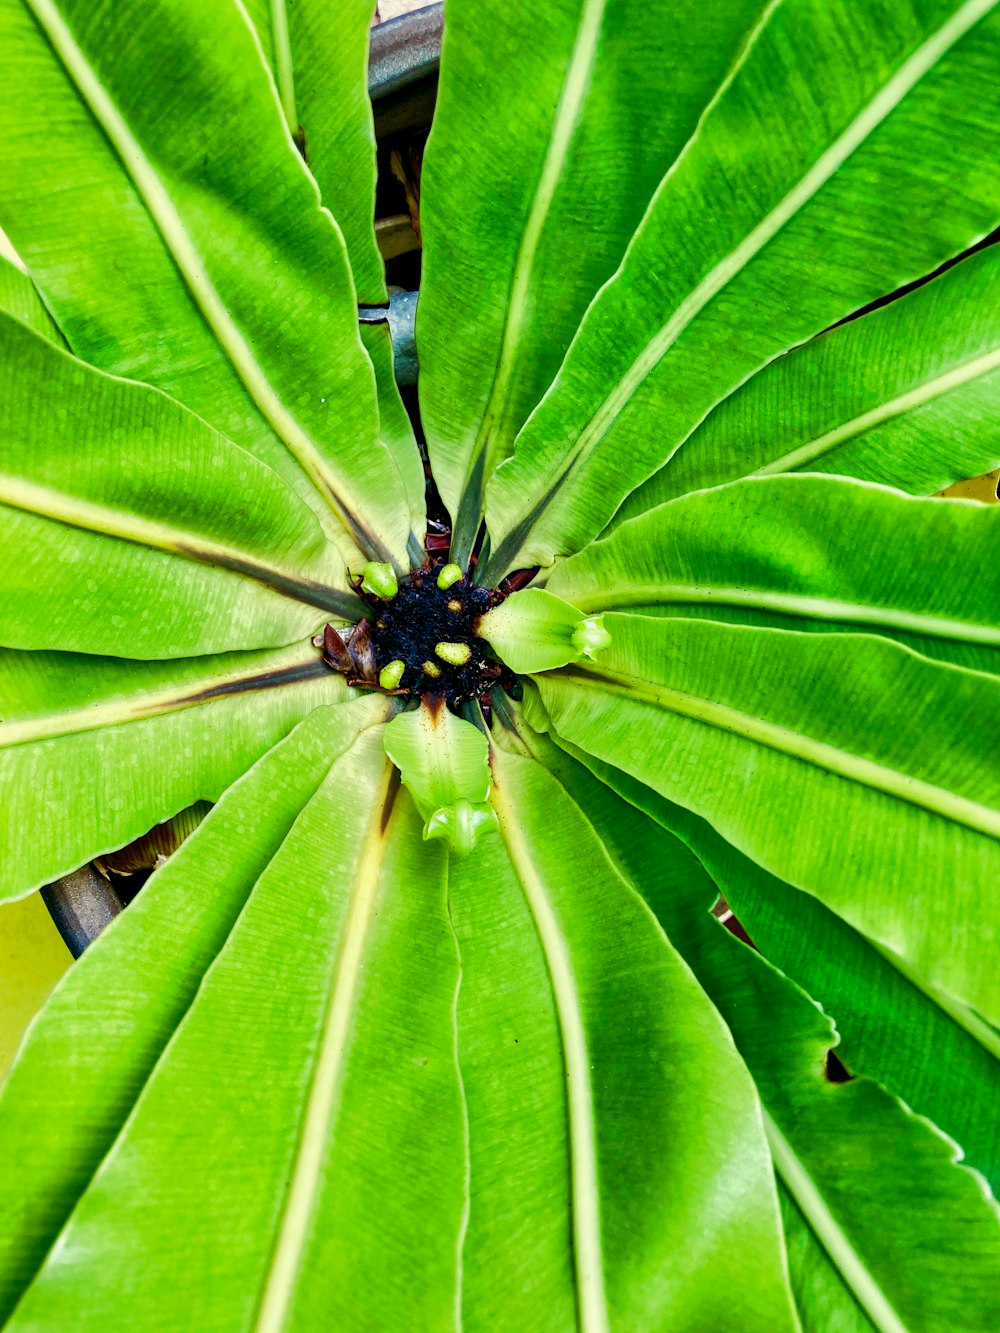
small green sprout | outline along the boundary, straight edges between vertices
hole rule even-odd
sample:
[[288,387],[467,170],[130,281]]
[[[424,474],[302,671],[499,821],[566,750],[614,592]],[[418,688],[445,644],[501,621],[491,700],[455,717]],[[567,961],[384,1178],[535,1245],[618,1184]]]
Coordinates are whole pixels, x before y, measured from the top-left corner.
[[422,665],[424,673],[432,678],[438,678],[441,674],[441,669],[439,665],[432,660],[426,660]]
[[392,566],[386,562],[369,562],[364,568],[361,587],[365,591],[384,600],[391,600],[398,594],[398,582]]
[[378,677],[380,687],[386,690],[394,690],[399,686],[405,671],[405,663],[399,659],[395,659],[382,668]]
[[444,566],[440,571],[437,577],[437,585],[439,589],[446,590],[458,582],[464,577],[462,569],[458,564],[451,563]]
[[463,666],[471,659],[471,647],[466,643],[440,642],[435,647],[435,654],[442,660],[454,666]]

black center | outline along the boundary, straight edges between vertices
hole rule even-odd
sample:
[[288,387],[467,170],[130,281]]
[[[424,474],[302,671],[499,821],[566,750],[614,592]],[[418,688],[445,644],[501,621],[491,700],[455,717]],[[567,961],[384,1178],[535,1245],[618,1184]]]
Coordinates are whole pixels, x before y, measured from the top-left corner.
[[[498,599],[493,593],[464,579],[446,589],[438,588],[437,579],[445,564],[432,562],[401,581],[396,597],[386,601],[363,594],[370,605],[369,621],[379,671],[393,661],[403,661],[405,668],[399,687],[410,695],[443,694],[451,707],[480,696],[502,674],[498,662],[486,655],[486,643],[474,633],[481,615]],[[448,662],[437,652],[439,645],[466,645],[470,651],[468,662],[458,665]]]

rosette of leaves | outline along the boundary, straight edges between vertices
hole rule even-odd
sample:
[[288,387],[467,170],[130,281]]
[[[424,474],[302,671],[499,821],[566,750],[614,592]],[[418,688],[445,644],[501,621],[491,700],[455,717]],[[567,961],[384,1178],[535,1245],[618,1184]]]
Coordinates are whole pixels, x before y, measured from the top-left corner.
[[[364,71],[371,0],[1,0],[0,222],[14,246],[2,282],[0,817],[3,895],[14,899],[136,838],[199,800],[214,808],[65,978],[30,1032],[0,1098],[0,1312],[11,1330],[362,1329],[983,1330],[1000,1326],[998,1148],[1000,797],[1000,511],[931,494],[1000,460],[1000,263],[988,247],[859,319],[847,318],[963,254],[1000,222],[1000,14],[992,0],[570,0],[546,5],[448,0],[439,99],[421,182],[420,408],[430,470],[453,524],[450,557],[425,558],[425,468],[394,384],[387,326],[358,324],[358,308],[387,300],[373,229],[374,150]],[[735,937],[709,911],[723,897],[757,947]]]

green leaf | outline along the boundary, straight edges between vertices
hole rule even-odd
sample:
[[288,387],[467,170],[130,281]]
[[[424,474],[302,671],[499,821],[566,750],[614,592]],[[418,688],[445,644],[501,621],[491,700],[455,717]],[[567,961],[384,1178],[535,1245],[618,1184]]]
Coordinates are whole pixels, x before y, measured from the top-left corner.
[[[1000,1250],[1000,1221],[978,1178],[953,1166],[954,1147],[868,1079],[837,1087],[824,1079],[826,1052],[838,1040],[830,1022],[800,990],[720,927],[708,913],[718,891],[698,859],[616,796],[542,738],[528,740],[584,811],[645,898],[721,1013],[755,1081],[779,1175],[804,1212],[846,1291],[839,1298],[861,1302],[877,1329],[900,1331],[991,1328],[1000,1316],[995,1276]],[[967,1259],[956,1282],[953,1254],[959,1249]]]
[[989,247],[889,305],[832,330],[773,362],[712,412],[667,466],[627,499],[615,522],[679,495],[746,475],[772,474],[796,470],[844,474],[891,485],[916,494],[932,494],[954,481],[985,472],[1000,463],[997,404],[1000,400],[1000,253]]
[[[994,1110],[1000,1099],[1000,1065],[996,1040],[987,1044],[988,1026],[931,988],[898,969],[901,959],[873,945],[815,898],[777,879],[727,843],[705,820],[663,798],[624,772],[592,757],[558,736],[557,744],[616,793],[683,842],[697,858],[764,955],[834,1014],[842,1041],[836,1052],[852,1072],[866,1074],[891,1088],[907,1105],[946,1131],[964,1149],[966,1161],[987,1178],[995,1192],[1000,1188],[1000,1127]],[[641,847],[652,834],[645,826],[642,838],[630,833],[629,820],[618,820],[624,827],[615,845]],[[539,725],[547,725],[534,695],[527,695],[525,709]],[[547,763],[566,785],[566,770],[548,754]]]
[[230,932],[253,885],[277,851],[335,759],[354,742],[360,730],[385,716],[386,700],[371,696],[355,703],[317,709],[231,787],[181,848],[152,876],[128,911],[119,916],[68,972],[30,1033],[0,1095],[0,1132],[7,1156],[0,1182],[0,1317],[6,1320],[122,1126],[154,1064],[194,998],[203,977]]
[[434,1328],[450,1324],[456,1300],[458,1245],[465,1193],[464,1130],[452,1024],[459,966],[446,909],[444,855],[417,837],[419,821],[405,794],[393,791],[379,736],[370,732],[334,766],[261,876],[114,1147],[104,1161],[8,1327],[104,1329],[119,1319],[126,1294],[128,1319],[144,1329],[252,1326],[259,1330],[337,1327]]
[[[274,75],[287,125],[320,189],[324,205],[333,214],[346,242],[359,304],[374,306],[388,304],[384,268],[374,233],[376,149],[372,110],[366,87],[370,29],[374,8],[372,0],[351,0],[334,6],[322,0],[258,0],[248,9]],[[380,432],[402,476],[413,521],[413,531],[420,539],[424,530],[425,480],[417,445],[396,385],[392,347],[387,324],[361,326],[361,337],[375,370],[379,396]]]
[[[774,1188],[749,1082],[716,1015],[642,902],[614,868],[590,824],[540,765],[498,748],[493,751],[494,792],[503,843],[490,839],[474,857],[452,868],[449,898],[463,959],[458,1014],[458,1047],[470,1123],[471,1204],[464,1253],[464,1319],[476,1327],[537,1325],[539,1310],[553,1311],[545,1326],[560,1328],[573,1321],[574,1296],[582,1329],[695,1327],[774,1330],[795,1327],[782,1267]],[[735,1319],[731,1284],[741,1291]],[[717,1281],[724,1255],[729,1280]]]
[[750,609],[798,619],[824,621],[995,648],[1000,647],[1000,604],[984,572],[1000,560],[1000,510],[967,502],[917,499],[865,483],[811,475],[753,479],[682,497],[622,526],[611,536],[557,566],[546,586],[586,612],[654,606]]
[[574,606],[543,588],[529,588],[515,592],[481,618],[477,633],[488,642],[504,663],[517,673],[528,673],[554,669],[585,657],[593,658],[596,652],[607,646],[608,640],[602,617],[586,617]]
[[314,631],[326,613],[349,618],[358,605],[312,511],[275,474],[159,391],[100,374],[0,313],[0,394],[6,406],[0,447],[0,512],[3,516],[4,541],[0,580],[0,640],[14,648],[56,648],[140,658],[164,658],[290,643]]
[[423,276],[418,320],[422,367],[421,406],[435,478],[457,526],[456,555],[464,565],[481,516],[483,489],[493,469],[510,451],[515,434],[550,383],[591,297],[615,269],[658,181],[677,156],[760,12],[763,0],[675,0],[668,5],[637,0],[582,0],[525,9],[491,0],[449,0],[442,56],[442,79],[422,176]]
[[40,298],[30,277],[25,270],[4,255],[0,248],[0,311],[17,319],[35,332],[52,341],[61,342],[58,331]]
[[344,698],[344,679],[328,669],[310,643],[279,650],[150,663],[59,653],[0,651],[0,846],[4,849],[0,898],[22,896],[102,853],[126,844],[198,800],[215,800],[240,775],[316,706]]
[[105,369],[149,381],[171,393],[304,487],[306,476],[335,516],[342,545],[405,565],[409,520],[399,475],[387,451],[378,443],[374,375],[358,336],[354,292],[343,243],[290,139],[255,40],[239,7],[225,3],[207,9],[193,0],[115,3],[110,0],[2,0],[0,32],[5,52],[4,102],[9,129],[0,152],[3,225],[45,294],[73,350]]
[[930,983],[994,1020],[1000,1012],[1000,989],[989,951],[991,907],[1000,878],[1000,771],[990,737],[1000,724],[1000,682],[991,677],[932,663],[888,641],[868,636],[799,634],[684,620],[659,620],[615,614],[606,617],[613,642],[593,669],[574,667],[536,679],[557,733],[710,821],[724,837],[772,873],[815,895],[865,934],[893,950]]
[[663,465],[714,405],[773,357],[905,281],[921,276],[992,228],[1000,217],[1000,183],[984,167],[996,131],[982,107],[992,104],[992,73],[1000,45],[1000,19],[991,0],[933,0],[918,11],[909,6],[889,9],[877,0],[787,0],[772,6],[652,202],[619,272],[592,304],[554,385],[489,488],[486,517],[494,548],[485,579],[492,583],[508,569],[550,564],[555,555],[578,550],[604,527],[629,491]]
[[385,752],[400,771],[402,782],[410,792],[424,822],[423,838],[442,838],[456,855],[465,856],[474,849],[484,834],[496,829],[496,817],[488,803],[491,786],[488,743],[478,727],[455,716],[439,697],[397,717],[384,729]]

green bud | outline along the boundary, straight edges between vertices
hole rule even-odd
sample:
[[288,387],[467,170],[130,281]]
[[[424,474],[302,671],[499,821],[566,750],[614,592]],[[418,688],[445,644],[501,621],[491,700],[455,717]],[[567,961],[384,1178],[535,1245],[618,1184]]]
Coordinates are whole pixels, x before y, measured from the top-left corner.
[[423,671],[432,678],[438,678],[441,674],[441,668],[433,660],[429,660],[422,663]]
[[379,685],[386,690],[394,690],[399,686],[405,671],[405,663],[399,658],[388,663],[379,673]]
[[572,635],[572,644],[581,655],[593,659],[597,652],[607,648],[611,642],[611,636],[603,623],[603,616],[583,618],[576,627]]
[[435,647],[435,654],[442,660],[454,666],[463,666],[471,659],[471,649],[469,644],[445,642],[440,642]]
[[439,589],[446,590],[458,582],[464,577],[462,569],[458,564],[451,563],[444,566],[440,571],[437,578],[437,585]]
[[370,562],[364,566],[361,589],[384,600],[390,600],[398,594],[398,584],[395,573],[391,565],[386,562]]

